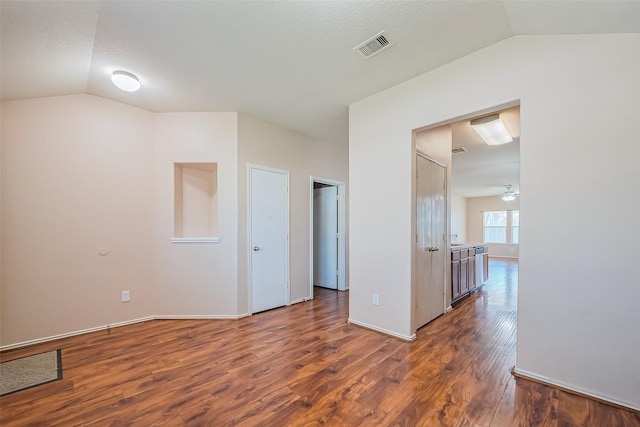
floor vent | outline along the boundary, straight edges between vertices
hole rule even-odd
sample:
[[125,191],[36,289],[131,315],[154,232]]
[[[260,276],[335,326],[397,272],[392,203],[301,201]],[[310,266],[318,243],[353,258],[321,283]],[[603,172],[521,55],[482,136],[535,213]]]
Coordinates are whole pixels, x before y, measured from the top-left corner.
[[464,147],[457,147],[452,149],[452,153],[456,154],[459,153],[469,151]]
[[387,35],[385,35],[383,31],[374,36],[356,47],[353,50],[359,53],[363,57],[367,59],[395,45],[395,42],[391,41]]

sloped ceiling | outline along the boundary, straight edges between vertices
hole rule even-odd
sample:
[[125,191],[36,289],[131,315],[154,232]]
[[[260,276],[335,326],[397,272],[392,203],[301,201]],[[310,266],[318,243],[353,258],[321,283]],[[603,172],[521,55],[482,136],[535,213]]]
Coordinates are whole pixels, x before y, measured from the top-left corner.
[[[238,111],[309,135],[319,142],[348,148],[348,105],[359,100],[504,39],[521,34],[604,33],[640,32],[640,2],[622,1],[309,1],[1,1],[0,92],[3,100],[85,93],[93,94],[157,112],[176,111]],[[351,49],[383,30],[397,45],[369,59],[363,59]],[[120,92],[108,79],[115,68],[130,71],[139,77],[143,88],[137,93]]]

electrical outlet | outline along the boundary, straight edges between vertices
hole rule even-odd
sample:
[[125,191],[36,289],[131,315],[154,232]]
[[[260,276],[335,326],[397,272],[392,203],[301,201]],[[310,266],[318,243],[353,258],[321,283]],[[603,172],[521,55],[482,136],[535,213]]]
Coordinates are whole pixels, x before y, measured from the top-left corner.
[[126,302],[130,301],[130,291],[126,290],[127,291],[122,291],[122,302]]
[[380,305],[379,296],[378,294],[373,294],[373,305],[379,306]]

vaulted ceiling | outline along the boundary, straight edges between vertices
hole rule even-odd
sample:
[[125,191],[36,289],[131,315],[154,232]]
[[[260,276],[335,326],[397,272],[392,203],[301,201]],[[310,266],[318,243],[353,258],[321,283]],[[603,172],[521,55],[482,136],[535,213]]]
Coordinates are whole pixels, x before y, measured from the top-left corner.
[[[84,93],[93,94],[157,112],[176,111],[239,111],[313,137],[319,142],[348,147],[348,105],[378,92],[509,37],[526,34],[617,33],[640,32],[640,1],[257,1],[2,1],[1,5],[0,87],[2,100]],[[365,60],[352,49],[382,31],[396,45]],[[115,69],[129,70],[140,78],[142,90],[127,94],[114,87],[109,78]]]

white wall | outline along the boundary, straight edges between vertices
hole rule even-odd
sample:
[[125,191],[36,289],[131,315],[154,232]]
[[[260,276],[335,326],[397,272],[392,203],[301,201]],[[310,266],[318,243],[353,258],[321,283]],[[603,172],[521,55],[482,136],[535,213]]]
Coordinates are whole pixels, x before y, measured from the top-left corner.
[[[517,369],[590,393],[640,408],[640,376],[637,371],[639,311],[636,306],[640,296],[640,271],[635,264],[640,225],[636,218],[636,194],[640,179],[637,161],[640,156],[640,145],[636,143],[640,110],[640,34],[624,35],[533,36],[513,37],[350,106],[350,182],[351,288],[350,317],[370,323],[398,334],[413,334],[404,318],[410,310],[409,298],[411,263],[411,194],[412,130],[519,100],[521,104],[521,164],[522,216],[521,227],[517,360]],[[371,293],[383,291],[392,297],[377,307],[370,305]],[[626,230],[625,239],[615,230]]]
[[[214,317],[237,316],[237,113],[154,113],[90,95],[77,95],[6,102],[2,103],[2,340],[0,345],[6,346],[153,316],[201,316]],[[174,162],[218,162],[219,243],[171,243],[174,230]],[[121,303],[122,290],[130,290],[131,302]],[[99,255],[100,248],[108,248],[108,256]]]
[[306,136],[239,113],[238,122],[238,214],[240,231],[238,249],[239,313],[249,312],[247,291],[248,287],[247,208],[247,167],[249,163],[290,171],[290,297],[291,303],[310,297],[310,176],[317,176],[347,183],[347,152],[330,144],[320,144]]
[[464,243],[471,240],[467,240],[467,198],[464,197],[452,191],[451,194],[451,236],[457,235],[457,239],[450,241],[453,243],[457,242]]
[[[226,112],[222,113],[163,113],[155,115],[154,160],[154,200],[155,220],[153,246],[155,257],[154,282],[159,301],[157,314],[180,316],[188,315],[217,316],[237,316],[237,243],[238,237],[237,200],[237,113]],[[174,163],[208,163],[217,163],[218,229],[219,243],[172,243],[174,224]]]
[[[2,106],[2,230],[2,344],[15,343],[147,316],[153,313],[157,297],[152,284],[153,196],[152,175],[153,113],[93,96],[78,95],[6,102]],[[121,303],[121,290],[131,290],[131,302]],[[99,248],[109,248],[108,256],[98,255]]]
[[[248,312],[246,268],[246,179],[247,161],[291,171],[291,301],[309,298],[309,176],[314,175],[347,182],[347,151],[317,142],[306,136],[242,115],[241,124],[237,113],[155,113],[88,95],[2,102],[2,326],[2,347],[153,316],[178,317],[237,317]],[[217,243],[172,243],[174,235],[174,163],[217,163]],[[131,291],[131,302],[121,303],[121,290]],[[107,256],[98,255],[100,247],[110,250]],[[242,141],[239,145],[239,127],[242,131]]]
[[[484,241],[483,213],[486,211],[519,210],[520,204],[519,198],[513,201],[506,202],[502,200],[501,196],[490,196],[486,197],[467,198],[467,210],[466,214],[467,220],[467,228],[470,243]],[[519,254],[519,244],[511,244],[489,243],[489,256],[492,257],[518,258]]]

